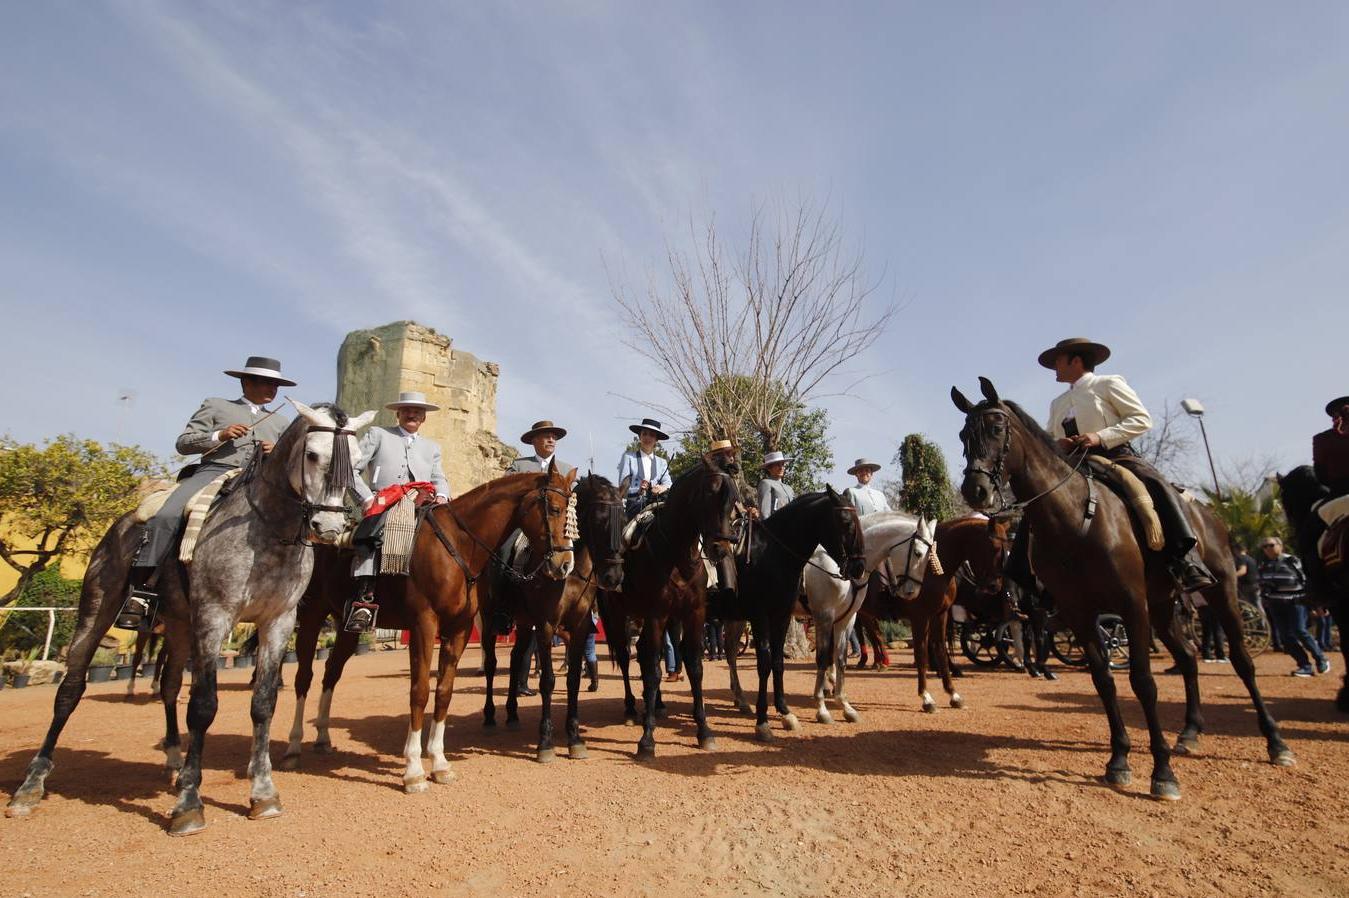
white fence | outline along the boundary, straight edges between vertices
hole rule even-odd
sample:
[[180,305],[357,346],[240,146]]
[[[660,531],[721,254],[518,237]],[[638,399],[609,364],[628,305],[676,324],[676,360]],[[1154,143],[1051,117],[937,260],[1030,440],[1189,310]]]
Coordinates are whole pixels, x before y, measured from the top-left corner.
[[[51,645],[57,612],[76,612],[79,608],[72,606],[59,607],[49,606],[32,606],[22,607],[8,606],[0,609],[0,614],[32,612],[46,612],[48,617],[48,623],[43,652],[41,660],[49,660]],[[8,623],[9,619],[7,616],[0,624],[0,630]]]

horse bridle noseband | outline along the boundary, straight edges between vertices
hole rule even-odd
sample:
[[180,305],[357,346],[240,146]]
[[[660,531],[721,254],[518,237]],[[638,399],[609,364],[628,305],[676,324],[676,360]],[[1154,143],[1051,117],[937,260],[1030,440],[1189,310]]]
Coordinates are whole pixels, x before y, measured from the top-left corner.
[[914,532],[909,536],[889,546],[883,553],[883,558],[888,559],[891,552],[903,545],[909,545],[899,584],[908,583],[914,583],[921,587],[924,581],[922,577],[915,577],[910,571],[915,553],[919,550],[919,546],[924,546],[928,561],[936,573],[941,573],[941,568],[936,559],[936,540],[920,536],[917,525]]

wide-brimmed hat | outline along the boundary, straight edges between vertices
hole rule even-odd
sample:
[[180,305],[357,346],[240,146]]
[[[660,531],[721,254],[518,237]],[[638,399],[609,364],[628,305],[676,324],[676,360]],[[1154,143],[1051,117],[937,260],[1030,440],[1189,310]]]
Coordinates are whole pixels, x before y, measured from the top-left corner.
[[410,407],[419,408],[429,411],[439,410],[440,407],[427,401],[424,393],[415,391],[404,391],[399,394],[398,400],[387,404],[385,409],[396,410],[402,407]]
[[668,440],[669,436],[663,432],[661,422],[648,418],[644,418],[640,424],[634,424],[629,426],[629,430],[634,433],[639,435],[644,430],[649,430],[656,434],[658,441]]
[[1111,351],[1106,345],[1081,337],[1072,337],[1060,341],[1053,346],[1039,354],[1038,363],[1043,367],[1050,369],[1055,368],[1055,360],[1058,355],[1067,353],[1082,356],[1092,366],[1098,365],[1110,357]]
[[282,376],[280,372],[281,365],[278,360],[265,357],[248,357],[245,366],[238,370],[226,370],[222,372],[227,375],[240,378],[248,376],[269,380],[283,386],[295,386],[296,382]]
[[713,440],[706,452],[711,453],[727,449],[736,449],[735,445],[733,441],[728,439]]
[[1342,409],[1349,404],[1349,395],[1336,398],[1326,405],[1326,413],[1332,417],[1339,416]]
[[534,438],[542,433],[551,432],[555,435],[556,439],[561,439],[566,436],[567,432],[564,428],[554,425],[552,421],[548,420],[542,420],[534,423],[531,428],[522,435],[520,439],[521,443],[531,443]]
[[880,464],[863,457],[855,460],[854,465],[847,470],[847,473],[855,476],[860,470],[867,470],[876,471],[882,468]]
[[790,463],[793,459],[786,456],[781,451],[774,451],[765,455],[761,467],[766,469],[769,466],[776,463]]

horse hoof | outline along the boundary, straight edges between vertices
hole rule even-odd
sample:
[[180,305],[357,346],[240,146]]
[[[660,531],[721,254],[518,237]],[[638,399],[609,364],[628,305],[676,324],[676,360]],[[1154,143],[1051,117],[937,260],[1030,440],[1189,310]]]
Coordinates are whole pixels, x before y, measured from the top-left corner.
[[569,758],[573,760],[580,760],[588,758],[588,753],[587,746],[583,743],[575,743],[569,747]]
[[1152,780],[1150,793],[1152,798],[1161,801],[1179,801],[1181,797],[1181,792],[1179,784],[1174,781],[1170,781]]
[[634,726],[638,724],[638,716],[634,713],[625,713],[623,721],[626,726]]
[[184,836],[197,833],[205,829],[206,823],[203,808],[193,808],[193,809],[173,814],[168,832],[172,836]]
[[698,744],[699,748],[707,751],[711,751],[717,749],[717,738],[712,735],[708,735],[699,739]]
[[1042,673],[1046,681],[1055,681],[1059,679],[1057,674],[1051,670],[1046,670]]
[[654,744],[650,745],[639,744],[636,751],[636,759],[640,761],[655,759],[655,748]]
[[406,794],[416,794],[428,791],[429,786],[425,774],[419,774],[407,779],[405,777],[403,787]]
[[936,704],[934,702],[930,703],[924,703],[922,706],[922,710],[926,713],[936,713],[938,709]]
[[282,815],[282,808],[278,795],[264,799],[251,799],[248,819],[253,820],[266,819]]
[[312,750],[317,754],[333,754],[335,750],[330,740],[321,742],[315,742],[312,747]]
[[1130,785],[1132,781],[1132,775],[1129,769],[1121,770],[1107,770],[1104,778],[1106,783],[1114,787],[1119,788],[1126,787]]
[[1172,750],[1173,755],[1190,756],[1198,754],[1198,740],[1194,738],[1178,738]]
[[818,710],[816,716],[816,722],[824,724],[831,724],[834,722],[830,713],[826,710]]
[[446,768],[441,770],[433,770],[431,775],[433,782],[439,785],[447,785],[453,782],[457,777],[454,771],[450,768]]
[[756,724],[755,733],[757,741],[765,743],[773,743],[776,739],[768,723],[761,724]]
[[1272,753],[1271,752],[1270,761],[1274,766],[1287,767],[1291,767],[1296,765],[1296,759],[1291,750],[1285,748]]
[[539,748],[536,753],[536,761],[542,764],[551,763],[556,759],[555,750],[552,748]]
[[794,732],[800,730],[800,724],[797,717],[794,713],[790,713],[783,716],[782,720],[785,730]]
[[950,698],[950,706],[955,709],[962,709],[964,706],[964,699],[957,693],[953,693]]
[[844,710],[844,714],[845,720],[850,723],[858,723],[861,719],[861,714],[852,708],[850,707]]
[[5,816],[9,818],[25,817],[29,815],[43,797],[42,789],[31,792],[19,792],[14,795],[6,807]]
[[301,755],[297,753],[295,754],[288,754],[283,757],[278,765],[279,769],[286,771],[295,771],[300,769],[301,765]]

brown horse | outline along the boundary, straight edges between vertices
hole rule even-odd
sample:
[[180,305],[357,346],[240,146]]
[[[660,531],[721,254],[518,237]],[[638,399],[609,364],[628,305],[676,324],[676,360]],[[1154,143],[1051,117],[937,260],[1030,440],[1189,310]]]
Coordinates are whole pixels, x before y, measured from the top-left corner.
[[588,635],[594,632],[592,615],[597,589],[615,590],[623,584],[622,532],[625,524],[624,501],[629,479],[615,486],[604,477],[592,474],[578,481],[576,488],[580,540],[575,552],[575,567],[566,580],[517,580],[508,574],[480,593],[485,678],[484,726],[495,726],[493,681],[497,665],[494,623],[497,603],[510,612],[517,623],[517,641],[512,655],[506,711],[508,729],[518,726],[518,685],[521,681],[522,665],[528,664],[529,633],[533,629],[541,657],[539,687],[542,707],[536,760],[547,763],[555,758],[551,709],[555,679],[552,662],[553,634],[566,635],[567,679],[566,732],[570,759],[586,758],[588,752],[579,732],[578,702],[583,654]]
[[[1009,485],[1033,532],[1030,554],[1035,574],[1055,597],[1061,614],[1085,649],[1095,685],[1109,719],[1112,751],[1104,779],[1117,787],[1130,783],[1129,743],[1096,619],[1102,611],[1120,614],[1129,635],[1130,681],[1146,717],[1154,763],[1150,794],[1159,799],[1179,799],[1180,791],[1158,715],[1156,686],[1149,663],[1150,622],[1175,657],[1185,681],[1186,718],[1175,748],[1179,754],[1194,751],[1203,728],[1194,647],[1181,636],[1173,611],[1177,590],[1161,556],[1147,550],[1129,509],[1113,492],[1101,488],[1061,454],[1052,438],[1017,404],[1001,401],[990,381],[980,378],[985,401],[975,405],[952,387],[952,400],[966,418],[961,434],[967,462],[961,493],[972,508],[987,509],[999,502],[1004,481]],[[1190,502],[1189,512],[1205,562],[1217,581],[1202,594],[1219,615],[1231,647],[1233,666],[1250,693],[1271,762],[1285,767],[1295,762],[1257,688],[1252,660],[1243,645],[1235,576],[1226,529],[1207,508]]]
[[601,591],[599,604],[611,653],[624,671],[626,717],[635,719],[635,701],[625,675],[629,658],[626,622],[630,618],[643,622],[637,648],[643,683],[644,719],[636,756],[640,759],[655,757],[654,725],[660,680],[658,657],[667,625],[672,621],[679,625],[681,653],[692,691],[699,748],[714,749],[716,740],[706,722],[702,685],[703,634],[706,615],[707,574],[703,561],[704,554],[715,563],[729,555],[738,541],[735,531],[740,512],[737,489],[732,476],[737,468],[710,455],[676,480],[654,512],[654,518],[638,547],[625,553],[622,592]]

